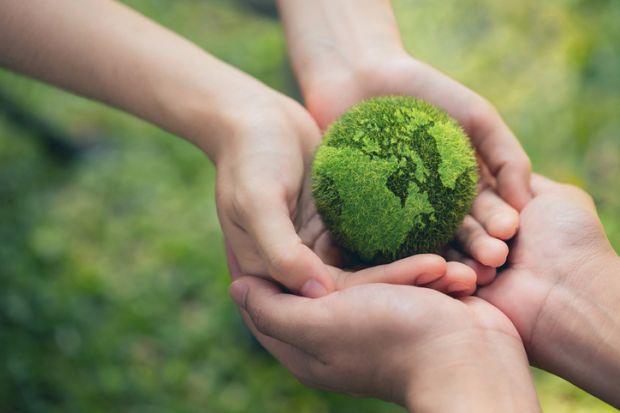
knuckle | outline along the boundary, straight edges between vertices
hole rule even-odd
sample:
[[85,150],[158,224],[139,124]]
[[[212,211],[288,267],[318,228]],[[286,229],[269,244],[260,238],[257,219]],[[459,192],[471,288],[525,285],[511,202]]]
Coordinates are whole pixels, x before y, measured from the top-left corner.
[[268,335],[266,336],[271,336],[272,330],[272,324],[268,318],[265,314],[264,311],[258,308],[253,309],[253,311],[250,311],[250,317],[256,329],[263,334]]
[[277,274],[282,275],[286,275],[290,273],[294,270],[297,260],[297,247],[288,248],[282,248],[276,249],[268,254],[268,261],[272,270]]
[[246,182],[238,187],[233,193],[231,197],[231,208],[236,217],[242,219],[246,219],[251,215],[254,208],[262,203],[266,202],[266,192],[258,186],[254,185],[250,182]]

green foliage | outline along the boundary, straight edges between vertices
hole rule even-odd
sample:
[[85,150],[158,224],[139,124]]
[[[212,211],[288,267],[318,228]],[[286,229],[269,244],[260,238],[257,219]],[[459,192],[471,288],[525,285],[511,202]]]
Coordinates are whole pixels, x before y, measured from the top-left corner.
[[337,242],[366,262],[375,263],[388,262],[418,253],[433,252],[450,240],[469,209],[475,195],[478,176],[475,156],[468,139],[458,124],[442,111],[425,102],[408,96],[374,98],[358,104],[330,126],[316,155],[313,165],[313,189],[318,211]]

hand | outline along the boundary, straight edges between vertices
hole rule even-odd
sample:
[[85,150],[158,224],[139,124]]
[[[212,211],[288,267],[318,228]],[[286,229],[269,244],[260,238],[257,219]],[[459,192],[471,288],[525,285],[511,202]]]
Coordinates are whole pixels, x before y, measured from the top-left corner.
[[344,260],[342,252],[331,240],[314,206],[311,192],[308,172],[313,154],[321,139],[320,133],[315,123],[300,105],[284,96],[267,93],[246,108],[235,108],[245,116],[234,118],[237,125],[221,150],[215,160],[217,165],[217,199],[218,213],[228,244],[237,257],[242,273],[271,277],[293,291],[309,297],[318,297],[334,290],[370,282],[382,282],[426,286],[458,296],[472,294],[476,285],[476,275],[469,267],[455,262],[446,263],[440,256],[429,254],[414,256],[386,265],[369,268],[354,272],[342,270]]
[[620,357],[616,354],[620,342],[620,324],[616,316],[620,310],[620,266],[617,256],[607,239],[591,198],[579,188],[556,183],[540,176],[534,176],[532,182],[534,198],[522,211],[520,231],[512,245],[507,267],[492,284],[480,290],[478,295],[497,307],[511,319],[523,340],[531,362],[567,379],[610,402],[620,407],[618,378],[620,374]]
[[306,102],[309,111],[323,129],[351,106],[368,97],[395,94],[405,94],[426,100],[444,109],[459,121],[470,137],[480,157],[482,176],[482,197],[487,198],[484,190],[496,188],[500,195],[514,207],[506,210],[506,214],[493,217],[495,224],[485,228],[470,215],[465,219],[457,237],[462,239],[484,228],[486,248],[465,251],[484,266],[497,268],[504,264],[508,251],[504,242],[513,236],[518,225],[518,209],[523,207],[529,198],[529,186],[530,166],[528,158],[514,136],[491,105],[478,95],[434,69],[403,54],[392,56],[380,56],[365,65],[358,74],[352,75],[346,71],[332,70],[326,71],[307,87]]
[[305,101],[309,111],[317,121],[321,128],[325,128],[338,117],[354,104],[374,96],[389,95],[408,95],[425,100],[443,109],[452,116],[462,125],[480,156],[481,162],[488,168],[500,195],[515,208],[521,209],[529,199],[530,161],[518,141],[490,103],[477,94],[433,68],[412,58],[402,51],[385,55],[376,55],[366,60],[353,71],[348,67],[341,68],[336,64],[333,70],[323,71],[308,84],[304,90]]
[[[423,99],[442,108],[458,120],[468,134],[480,157],[484,187],[497,188],[501,197],[519,211],[529,199],[530,162],[519,143],[493,107],[480,96],[434,69],[412,58],[404,50],[390,3],[382,0],[342,0],[338,2],[319,0],[308,2],[301,0],[282,0],[277,3],[284,23],[292,63],[309,111],[322,130],[353,105],[374,96],[389,95],[408,95]],[[518,224],[518,214],[511,210],[506,216],[493,218],[505,225],[495,233],[492,225],[487,237],[478,237],[477,245],[485,243],[485,248],[472,251],[464,250],[485,267],[500,267],[505,261],[508,251],[504,242],[507,231],[511,237]],[[461,241],[473,233],[480,234],[484,227],[470,216],[466,219],[458,237],[465,248],[472,243]]]
[[[470,411],[539,411],[525,355],[519,336],[509,320],[493,306],[475,297],[468,297],[460,301],[430,289],[408,286],[395,286],[384,284],[368,284],[347,289],[313,300],[282,293],[274,284],[254,277],[241,277],[231,285],[231,295],[240,307],[245,321],[259,341],[303,383],[313,387],[363,396],[374,396],[405,405],[416,412],[465,410]],[[232,261],[233,277],[241,276]]]
[[[238,255],[244,270],[252,274],[270,275],[292,290],[315,296],[334,289],[333,273],[307,245],[322,245],[317,240],[322,231],[311,205],[310,195],[304,180],[311,155],[320,140],[320,134],[313,120],[299,105],[269,89],[259,82],[205,53],[202,49],[117,2],[87,2],[33,0],[29,2],[5,2],[0,5],[0,65],[130,112],[196,144],[218,165],[218,209],[226,236]],[[448,291],[465,293],[473,291],[475,274],[460,264],[447,265],[442,258],[417,257],[397,264],[397,271],[393,272],[381,267],[355,278],[357,283],[383,272],[406,282],[434,285],[435,280]],[[177,62],[188,62],[180,71]]]
[[244,114],[238,120],[239,125],[228,140],[228,144],[216,161],[217,169],[217,204],[220,221],[228,243],[236,255],[243,271],[249,274],[269,276],[293,290],[309,296],[320,296],[335,289],[326,267],[321,260],[299,237],[294,221],[298,222],[307,207],[307,190],[301,197],[305,173],[320,135],[313,121],[295,102],[275,93],[263,93],[264,102],[256,99],[246,108],[239,112]]

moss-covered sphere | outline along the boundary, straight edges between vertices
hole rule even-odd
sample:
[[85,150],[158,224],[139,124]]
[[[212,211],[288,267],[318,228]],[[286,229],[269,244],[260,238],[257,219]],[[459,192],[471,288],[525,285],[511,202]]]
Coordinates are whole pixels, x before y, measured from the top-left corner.
[[476,193],[478,173],[475,155],[468,138],[456,121],[437,108],[423,101],[408,97],[379,97],[362,102],[351,109],[329,127],[314,159],[312,172],[314,197],[318,211],[336,242],[357,256],[361,261],[374,264],[388,262],[419,253],[434,252],[450,240],[470,208]]

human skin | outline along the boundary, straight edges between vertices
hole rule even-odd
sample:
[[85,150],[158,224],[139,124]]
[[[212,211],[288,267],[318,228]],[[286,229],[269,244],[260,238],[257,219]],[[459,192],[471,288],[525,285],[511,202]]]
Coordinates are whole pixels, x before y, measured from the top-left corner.
[[[459,122],[470,137],[483,165],[486,186],[494,186],[502,197],[515,209],[522,209],[529,199],[530,162],[519,143],[492,105],[480,96],[431,67],[413,58],[404,50],[390,0],[318,0],[314,1],[296,0],[278,0],[278,6],[284,24],[292,65],[300,85],[307,109],[323,129],[353,105],[367,98],[384,95],[410,95],[427,101],[445,110]],[[512,210],[505,215],[498,214],[483,224],[468,216],[458,237],[461,242],[473,234],[487,233],[496,239],[481,238],[477,244],[485,243],[484,248],[468,249],[473,244],[470,237],[462,243],[468,255],[486,267],[500,267],[504,262],[508,251],[504,243],[513,233],[510,229],[514,224],[515,215]]]
[[478,296],[494,305],[510,318],[523,340],[530,360],[533,364],[564,378],[620,409],[620,270],[620,259],[608,241],[590,196],[574,186],[560,184],[539,176],[532,178],[533,200],[521,211],[521,228],[512,245],[507,267],[493,283],[479,291]]
[[[440,257],[416,257],[368,272],[350,282],[343,280],[354,272],[340,270],[343,263],[340,250],[331,244],[313,204],[307,172],[315,149],[321,139],[320,129],[302,106],[232,67],[212,57],[193,44],[117,2],[105,0],[74,1],[70,0],[32,0],[27,2],[3,2],[0,6],[0,65],[134,114],[192,142],[204,151],[217,167],[217,207],[224,234],[245,273],[274,278],[290,290],[312,297],[323,295],[340,286],[366,279],[377,281],[377,274],[398,282],[429,285],[455,294],[470,294],[475,287],[476,276],[471,269],[456,263],[447,263]],[[478,249],[495,240],[485,232]]]
[[233,277],[237,279],[231,286],[230,293],[240,309],[246,323],[258,340],[304,384],[312,387],[360,396],[370,396],[401,404],[413,412],[536,412],[540,410],[521,339],[508,318],[490,304],[476,297],[468,297],[458,300],[430,289],[411,286],[399,286],[380,283],[353,286],[313,300],[284,293],[275,284],[255,277],[243,276],[230,254],[229,263]]
[[[453,401],[466,410],[477,411],[484,408],[466,403],[478,401],[483,407],[486,399],[469,388],[473,380],[485,387],[485,377],[460,373],[463,360],[477,360],[458,352],[460,348],[442,347],[442,333],[444,326],[458,338],[471,314],[478,332],[473,340],[497,336],[512,340],[498,342],[477,356],[487,373],[518,359],[510,355],[516,338],[521,338],[531,363],[560,376],[613,405],[620,408],[620,355],[617,351],[620,339],[620,259],[608,242],[591,198],[582,190],[535,175],[532,180],[533,198],[521,212],[521,228],[511,247],[511,252],[506,268],[494,282],[479,290],[476,297],[463,298],[460,303],[469,310],[463,312],[449,298],[428,290],[379,284],[359,286],[322,298],[317,309],[311,308],[316,303],[282,294],[275,286],[244,276],[231,285],[231,294],[240,307],[246,322],[265,346],[302,381],[317,387],[358,394],[373,395],[405,404],[413,411],[427,411],[414,403],[429,400],[428,406],[455,391]],[[473,207],[472,214],[478,219],[512,208],[489,191],[485,191],[486,200]],[[426,333],[440,338],[439,344],[429,341],[445,359],[438,361],[414,345]],[[408,341],[415,348],[411,370],[402,351]],[[438,395],[433,394],[435,372],[445,373]],[[511,399],[509,394],[495,388],[491,393],[499,396],[495,401]],[[415,377],[425,377],[416,383],[429,383],[415,392]],[[434,369],[424,370],[424,357],[428,357]],[[401,309],[412,318],[402,321],[397,314]],[[529,398],[527,389],[519,386],[516,391]],[[232,274],[239,276],[239,270],[231,259]],[[364,302],[364,308],[355,309],[355,299]],[[432,312],[424,313],[425,303],[431,304]],[[452,411],[453,406],[443,406],[437,411]],[[519,371],[518,363],[504,371]],[[398,297],[411,294],[402,305]],[[282,314],[281,308],[286,305],[293,309]],[[295,317],[297,310],[304,314],[303,320]],[[416,375],[410,371],[417,368],[425,374]],[[497,360],[489,360],[490,353],[497,355]],[[448,319],[455,320],[458,326],[452,325]],[[389,355],[398,354],[395,362]],[[477,347],[484,350],[485,343],[481,343]],[[466,388],[469,394],[458,393]],[[273,307],[273,301],[282,303]],[[495,406],[497,412],[505,409]]]

